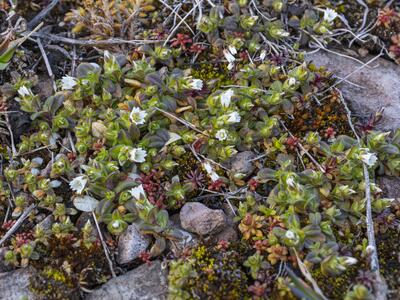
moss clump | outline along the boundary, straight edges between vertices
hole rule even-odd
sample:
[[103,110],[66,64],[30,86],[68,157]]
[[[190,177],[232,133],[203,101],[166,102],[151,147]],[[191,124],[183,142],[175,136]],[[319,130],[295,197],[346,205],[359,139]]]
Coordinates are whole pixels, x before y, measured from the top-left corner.
[[319,104],[317,103],[311,103],[315,100],[309,99],[298,99],[296,108],[293,114],[293,119],[287,118],[286,122],[290,131],[297,137],[303,137],[310,131],[318,132],[320,136],[327,139],[339,135],[346,134],[351,136],[352,134],[348,124],[347,114],[343,106],[337,93],[332,92],[324,101]]
[[380,266],[381,271],[388,285],[389,289],[395,291],[390,295],[389,299],[399,299],[400,292],[398,288],[399,287],[400,269],[400,262],[398,249],[400,248],[400,233],[395,229],[391,229],[383,234],[378,235],[377,245],[379,258]]
[[95,242],[91,245],[82,243],[78,238],[70,235],[59,237],[53,236],[49,238],[47,246],[41,244],[36,248],[40,255],[40,259],[31,264],[38,270],[36,275],[31,278],[29,287],[31,291],[41,299],[80,299],[81,288],[85,288],[90,289],[97,285],[105,282],[109,276],[109,269],[102,250],[100,244]]
[[323,274],[320,269],[316,269],[312,274],[313,278],[317,281],[319,286],[323,292],[325,296],[331,299],[343,299],[344,291],[348,290],[354,284],[354,280],[357,276],[359,267],[357,266],[351,266],[344,272],[339,276],[331,276]]
[[45,267],[45,269],[34,276],[30,278],[30,290],[37,296],[41,299],[79,299],[79,291],[75,285],[70,275],[63,271],[50,267]]
[[218,64],[202,63],[201,62],[200,66],[195,67],[192,71],[192,76],[202,80],[206,82],[212,81],[216,85],[212,88],[217,89],[222,86],[232,84],[234,83],[231,78],[231,76],[226,64],[216,63]]
[[248,279],[246,274],[242,268],[242,259],[240,254],[233,250],[220,250],[216,248],[207,249],[204,245],[196,248],[188,258],[182,259],[172,262],[169,277],[169,299],[192,299],[195,297],[201,299],[244,299],[249,298],[246,283]]

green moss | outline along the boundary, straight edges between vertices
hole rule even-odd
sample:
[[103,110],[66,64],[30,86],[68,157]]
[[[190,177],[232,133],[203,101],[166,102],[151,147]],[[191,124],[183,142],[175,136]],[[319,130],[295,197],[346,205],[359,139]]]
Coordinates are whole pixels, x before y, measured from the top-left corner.
[[62,238],[52,237],[49,239],[47,247],[44,245],[38,245],[37,250],[40,254],[40,259],[31,263],[38,271],[30,280],[30,290],[41,299],[80,299],[81,287],[90,289],[97,285],[106,281],[109,276],[109,269],[102,250],[99,244],[95,243],[90,247],[86,247],[82,244],[76,244],[77,238],[71,235]]
[[250,297],[247,291],[247,275],[242,268],[242,258],[240,254],[233,250],[219,250],[215,248],[208,249],[204,246],[200,246],[194,250],[189,258],[181,259],[172,263],[169,275],[169,299],[192,299],[196,298],[203,299],[249,299]]
[[399,288],[400,268],[399,252],[400,246],[400,233],[394,229],[390,229],[385,233],[377,236],[377,244],[379,260],[381,272],[387,283],[390,291],[391,289],[397,292],[390,294],[389,299],[397,299],[399,293],[398,286]]

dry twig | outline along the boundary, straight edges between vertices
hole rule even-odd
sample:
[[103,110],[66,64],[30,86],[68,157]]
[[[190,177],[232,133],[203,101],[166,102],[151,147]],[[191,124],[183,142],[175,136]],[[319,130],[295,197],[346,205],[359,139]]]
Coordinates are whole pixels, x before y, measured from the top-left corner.
[[108,249],[103,237],[102,233],[97,220],[96,216],[94,212],[92,212],[92,214],[101,242],[105,255],[109,265],[110,271],[112,275],[114,278],[117,277],[113,267],[112,259],[111,261],[109,254],[109,249]]
[[[363,161],[363,171],[365,183],[366,210],[366,222],[367,228],[368,246],[370,257],[370,269],[374,274],[376,279],[376,283],[374,284],[375,294],[377,300],[385,300],[387,292],[387,286],[384,279],[381,275],[379,269],[379,262],[375,238],[374,227],[372,216],[372,204],[371,195],[370,180],[369,173],[367,165]],[[341,92],[337,90],[340,96],[340,99],[346,111],[349,125],[355,136],[357,140],[358,145],[361,146],[361,140],[355,129],[354,125],[351,118],[351,112],[346,103]]]

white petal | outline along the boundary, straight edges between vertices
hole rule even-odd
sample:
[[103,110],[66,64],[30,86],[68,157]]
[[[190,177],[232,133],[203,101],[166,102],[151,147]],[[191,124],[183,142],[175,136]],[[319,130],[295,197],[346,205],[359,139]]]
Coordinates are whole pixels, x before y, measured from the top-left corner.
[[75,87],[77,83],[75,78],[70,76],[64,76],[61,80],[61,86],[62,90],[71,90]]
[[200,79],[192,79],[189,85],[190,85],[191,88],[195,90],[201,90],[203,87],[203,81]]
[[32,93],[30,89],[29,89],[25,86],[21,86],[18,90],[18,94],[22,97],[32,95]]
[[141,125],[145,123],[145,119],[147,116],[147,112],[137,107],[134,107],[131,112],[130,115],[130,119],[132,122],[133,123],[137,125]]
[[141,196],[145,196],[146,195],[144,189],[143,190],[143,185],[138,185],[140,186],[131,189],[130,192],[133,197],[137,200],[140,200]]
[[211,180],[214,182],[218,180],[219,180],[219,175],[215,172],[213,171],[210,175]]
[[71,189],[77,193],[77,194],[81,194],[85,187],[87,182],[87,178],[84,176],[77,176],[79,177],[75,177],[69,184]]
[[231,89],[229,89],[225,91],[220,95],[220,100],[222,105],[225,107],[229,107],[231,100],[232,96],[234,95],[234,91]]
[[225,50],[224,48],[223,53],[226,59],[229,63],[231,63],[235,61],[235,57],[226,49]]
[[222,129],[218,130],[215,136],[219,141],[223,141],[227,139],[227,131],[225,129]]
[[333,9],[327,8],[324,12],[324,20],[326,20],[328,22],[332,22],[338,15]]
[[261,51],[260,56],[259,58],[261,58],[259,59],[263,61],[265,58],[267,53],[265,49]]
[[233,55],[237,54],[237,51],[235,47],[231,45],[228,47],[228,48],[231,54]]
[[233,112],[228,115],[228,123],[237,123],[241,121],[241,117],[238,112]]
[[206,172],[210,174],[213,170],[211,165],[207,162],[206,162],[204,163],[203,164],[204,169],[205,167]]
[[134,148],[129,152],[130,160],[136,162],[141,163],[145,162],[145,157],[146,159],[147,154],[146,150],[145,150],[141,148]]

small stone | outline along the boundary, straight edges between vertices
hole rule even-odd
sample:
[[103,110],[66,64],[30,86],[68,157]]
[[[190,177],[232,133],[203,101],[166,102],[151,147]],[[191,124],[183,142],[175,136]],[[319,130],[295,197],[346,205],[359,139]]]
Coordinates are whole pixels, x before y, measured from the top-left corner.
[[220,232],[227,223],[227,218],[224,212],[220,209],[216,210],[210,209],[204,205],[200,203],[196,202],[190,202],[185,204],[182,208],[180,212],[180,219],[182,227],[186,230],[190,232],[196,233],[200,235],[205,235]]
[[116,300],[134,299],[147,300],[162,300],[167,299],[168,290],[167,279],[167,273],[159,260],[152,261],[150,265],[144,264],[135,269],[132,270],[125,274],[112,279],[98,289],[94,291],[85,298],[87,300],[107,300],[111,299]]
[[10,272],[0,273],[0,300],[20,300],[25,298],[28,299],[34,299],[33,295],[29,290],[29,279],[35,270],[29,267],[28,268],[24,268]]
[[51,230],[52,226],[52,225],[54,222],[54,217],[51,213],[50,215],[46,216],[38,225],[44,229],[46,231]]
[[231,171],[235,173],[241,173],[246,175],[247,176],[251,174],[255,169],[255,167],[252,161],[250,161],[256,157],[256,155],[254,152],[250,151],[245,151],[237,154],[232,158],[231,165]]
[[234,242],[238,240],[238,234],[236,230],[232,226],[228,225],[222,231],[215,235],[215,236],[213,239],[215,244],[216,244],[221,241]]
[[141,234],[137,225],[135,224],[130,224],[127,229],[120,237],[118,243],[118,255],[117,260],[119,264],[124,264],[129,263],[139,257],[139,254],[147,249],[150,243],[151,239],[147,236]]

